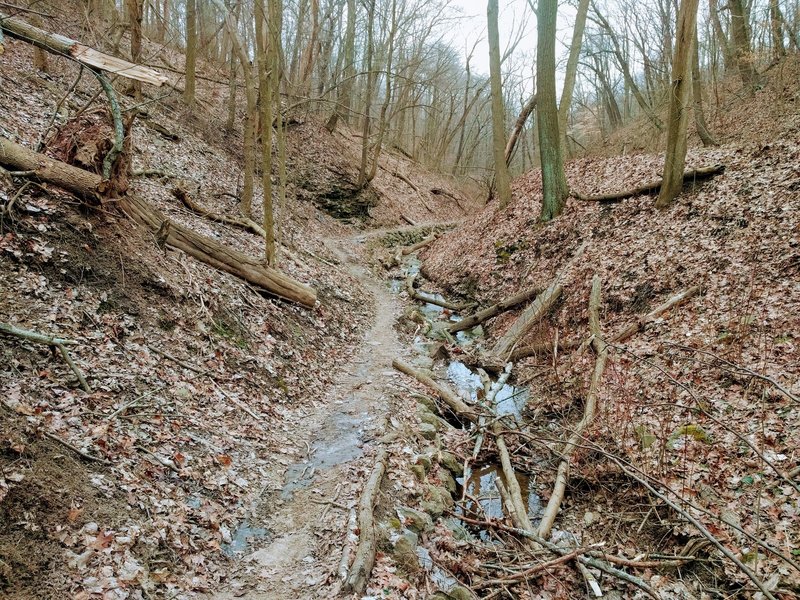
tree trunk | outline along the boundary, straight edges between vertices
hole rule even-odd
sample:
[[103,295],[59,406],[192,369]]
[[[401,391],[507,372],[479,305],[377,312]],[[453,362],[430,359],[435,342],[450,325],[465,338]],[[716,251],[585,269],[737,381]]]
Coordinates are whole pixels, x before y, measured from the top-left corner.
[[683,183],[683,175],[687,145],[687,136],[688,110],[690,105],[691,85],[691,64],[695,39],[696,19],[699,0],[682,0],[678,16],[678,26],[676,34],[675,55],[673,59],[667,143],[663,181],[656,207],[663,208],[669,206],[680,193]]
[[153,69],[134,64],[129,61],[105,54],[69,38],[42,30],[14,17],[10,17],[0,12],[0,26],[4,32],[10,36],[33,45],[46,51],[66,56],[84,65],[114,73],[122,77],[160,86],[168,80],[166,76]]
[[577,75],[577,69],[588,12],[589,0],[580,0],[577,11],[568,61],[566,68],[564,84],[558,109],[558,120],[560,136],[561,151],[563,156],[567,157],[567,126],[570,107]]
[[754,93],[760,82],[758,74],[755,67],[744,6],[742,0],[729,0],[728,5],[731,15],[731,30],[736,62],[743,85],[748,93]]
[[186,42],[185,71],[184,100],[191,111],[194,107],[195,101],[195,76],[197,44],[197,27],[196,0],[186,0]]
[[519,137],[523,130],[526,122],[536,107],[537,99],[535,92],[523,107],[509,136],[504,152],[504,158],[507,165],[509,165],[516,145]]
[[537,18],[537,75],[538,97],[537,111],[540,157],[542,173],[542,201],[541,220],[545,222],[555,218],[563,209],[568,193],[568,187],[564,171],[563,157],[561,151],[555,83],[555,43],[557,12],[557,0],[540,0]]
[[699,41],[696,29],[695,34],[692,56],[692,82],[693,108],[695,124],[697,132],[702,142],[705,147],[717,146],[718,144],[711,134],[706,123],[702,100],[701,79],[699,60]]
[[505,120],[503,96],[498,24],[498,0],[489,0],[487,9],[489,53],[490,58],[491,104],[492,119],[495,186],[501,208],[505,208],[511,200],[510,176],[504,152],[505,148]]
[[[116,198],[116,204],[135,221],[145,226],[163,243],[179,249],[203,262],[247,281],[274,295],[310,308],[314,307],[317,293],[311,288],[274,269],[264,266],[259,258],[254,258],[223,245],[169,219],[149,203],[132,195]],[[34,152],[0,136],[0,163],[16,170],[33,171],[35,176],[41,180],[54,184],[96,204],[102,200],[104,182],[100,176]]]
[[[126,0],[129,23],[130,35],[130,49],[131,61],[137,64],[140,60],[142,45],[143,0]],[[141,101],[141,86],[139,82],[135,80],[131,80],[128,92],[134,96],[137,101]]]
[[371,125],[371,107],[374,82],[373,63],[374,54],[373,35],[375,8],[375,0],[368,0],[367,5],[368,16],[367,25],[366,68],[367,74],[366,79],[365,102],[362,130],[361,158],[358,179],[358,188],[366,186],[369,182],[367,169],[368,161],[369,142]]
[[275,75],[274,69],[272,32],[273,26],[271,17],[268,24],[267,9],[263,0],[256,0],[255,5],[256,55],[259,91],[261,134],[261,172],[263,197],[262,202],[262,226],[265,232],[265,260],[271,266],[275,266],[275,244],[272,195],[272,159],[273,125],[274,115],[273,90]]
[[783,24],[784,20],[779,5],[779,0],[770,0],[770,21],[772,38],[773,52],[773,61],[777,61],[786,56],[786,51],[784,43],[784,33]]

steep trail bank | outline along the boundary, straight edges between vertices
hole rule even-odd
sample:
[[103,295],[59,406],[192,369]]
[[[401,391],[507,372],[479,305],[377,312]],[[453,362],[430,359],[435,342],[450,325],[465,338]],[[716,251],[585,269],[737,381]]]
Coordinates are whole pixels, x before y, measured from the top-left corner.
[[303,461],[286,465],[278,463],[268,476],[260,502],[251,510],[252,517],[240,530],[228,550],[237,560],[227,589],[210,594],[216,598],[329,598],[336,594],[337,575],[350,509],[357,504],[360,491],[374,460],[392,403],[391,382],[398,376],[391,370],[391,360],[402,354],[403,347],[393,326],[400,309],[397,297],[359,262],[355,250],[356,239],[326,240],[326,245],[341,262],[344,270],[358,281],[372,298],[374,317],[360,350],[350,362],[339,367],[335,383],[319,398],[284,414],[283,430],[296,446],[305,449]]

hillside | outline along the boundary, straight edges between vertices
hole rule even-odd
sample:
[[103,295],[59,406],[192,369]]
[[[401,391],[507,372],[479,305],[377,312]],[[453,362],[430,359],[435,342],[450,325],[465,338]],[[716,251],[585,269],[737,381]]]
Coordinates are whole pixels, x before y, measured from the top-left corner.
[[[752,97],[731,74],[707,103],[708,122],[722,145],[703,149],[692,131],[686,169],[721,165],[719,174],[687,183],[674,206],[659,212],[651,194],[604,202],[578,198],[627,190],[661,177],[663,140],[640,115],[597,139],[565,167],[574,196],[554,221],[540,223],[542,176],[536,168],[514,179],[511,204],[485,203],[487,123],[482,83],[453,76],[453,53],[417,72],[413,45],[436,29],[417,22],[439,5],[413,4],[393,80],[380,64],[361,73],[385,96],[330,94],[351,76],[314,29],[298,33],[285,68],[311,78],[276,100],[286,127],[286,199],[277,192],[281,171],[272,169],[277,261],[268,265],[262,222],[262,154],[257,162],[251,220],[241,215],[247,107],[241,70],[253,66],[246,52],[228,82],[232,33],[209,5],[163,3],[174,9],[171,25],[181,34],[191,5],[202,13],[195,108],[184,100],[187,49],[157,28],[163,5],[149,6],[139,62],[169,79],[160,88],[144,85],[140,99],[121,70],[112,85],[129,129],[119,174],[101,177],[114,137],[112,112],[89,68],[52,54],[44,66],[34,47],[7,35],[0,40],[0,140],[40,153],[28,170],[11,168],[9,155],[0,155],[0,594],[8,599],[223,600],[389,599],[746,598],[781,600],[800,596],[800,455],[800,125],[797,57],[790,54],[766,67]],[[133,35],[116,7],[96,26],[88,15],[102,6],[69,4],[23,8],[21,14],[123,61]],[[100,183],[89,193],[53,182],[59,169]],[[257,52],[254,3],[235,28]],[[291,282],[309,293],[298,301],[249,271]],[[330,110],[344,97],[352,117],[329,132]],[[377,155],[375,178],[358,183],[363,150]],[[322,20],[346,28],[342,3],[330,2]],[[523,337],[511,336],[536,306],[542,307]],[[286,11],[298,24],[313,2]],[[130,206],[152,206],[150,222]],[[260,155],[263,127],[253,126]],[[394,31],[387,17],[374,30]],[[219,256],[250,268],[237,271]]]

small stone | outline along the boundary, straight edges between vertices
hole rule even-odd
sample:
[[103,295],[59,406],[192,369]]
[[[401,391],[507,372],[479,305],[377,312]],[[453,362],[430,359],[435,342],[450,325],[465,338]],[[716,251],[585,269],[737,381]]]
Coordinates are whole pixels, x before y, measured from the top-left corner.
[[461,477],[463,473],[463,464],[452,452],[444,451],[439,454],[439,463],[452,473],[455,477]]
[[440,419],[435,415],[426,409],[418,411],[418,417],[422,422],[433,426],[437,431],[441,429]]
[[418,431],[422,437],[428,440],[432,440],[436,439],[437,431],[436,427],[428,423],[421,423],[418,427]]
[[422,465],[417,464],[411,466],[411,471],[419,482],[423,482],[426,478],[426,471]]
[[432,464],[431,456],[426,454],[417,455],[416,464],[422,466],[426,472],[430,471]]
[[588,511],[584,514],[583,518],[585,525],[589,526],[598,521],[600,517],[599,513],[592,512]]
[[448,593],[448,598],[455,600],[473,600],[473,594],[466,588],[460,585],[457,585],[451,589]]
[[446,488],[450,494],[454,494],[457,489],[457,485],[455,480],[448,470],[439,467],[437,475],[444,488]]
[[396,508],[399,519],[404,523],[407,528],[416,533],[421,533],[429,531],[433,529],[433,523],[431,517],[426,513],[407,507],[400,507]]

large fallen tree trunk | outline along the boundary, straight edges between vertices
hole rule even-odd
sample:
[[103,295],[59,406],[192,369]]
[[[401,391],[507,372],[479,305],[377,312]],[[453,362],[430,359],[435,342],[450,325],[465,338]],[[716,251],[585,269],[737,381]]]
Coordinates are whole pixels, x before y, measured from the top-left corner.
[[[662,179],[652,181],[648,182],[640,186],[619,192],[615,192],[597,195],[585,195],[575,190],[571,190],[571,195],[575,198],[582,201],[599,202],[613,202],[640,195],[659,193],[662,183]],[[709,178],[717,175],[723,173],[725,169],[725,165],[716,165],[709,167],[704,167],[686,171],[683,176],[683,182],[686,183]]]
[[536,299],[517,319],[511,327],[498,341],[492,351],[493,355],[503,360],[510,355],[513,348],[526,333],[547,314],[563,291],[561,283],[555,282],[538,295]]
[[502,300],[493,305],[474,314],[450,325],[447,330],[451,333],[456,333],[474,327],[499,314],[512,308],[517,305],[530,300],[539,294],[542,291],[538,289],[529,289]]
[[[157,236],[159,242],[179,249],[207,264],[241,278],[275,296],[312,308],[317,300],[315,290],[272,268],[264,265],[262,260],[232,249],[171,220],[146,201],[133,194],[115,199],[120,208],[133,219],[146,227]],[[103,180],[100,176],[42,155],[0,136],[0,164],[30,173],[41,180],[61,187],[96,204],[102,195]]]
[[153,69],[132,63],[123,59],[103,53],[64,36],[47,32],[19,19],[0,12],[0,27],[2,31],[12,37],[31,44],[49,52],[66,56],[88,67],[103,70],[127,78],[158,86],[168,81],[168,77]]
[[376,459],[375,465],[362,493],[359,503],[358,525],[359,531],[359,540],[353,563],[350,568],[344,587],[345,590],[360,595],[365,589],[375,562],[377,546],[373,508],[387,464],[387,452],[382,448]]

